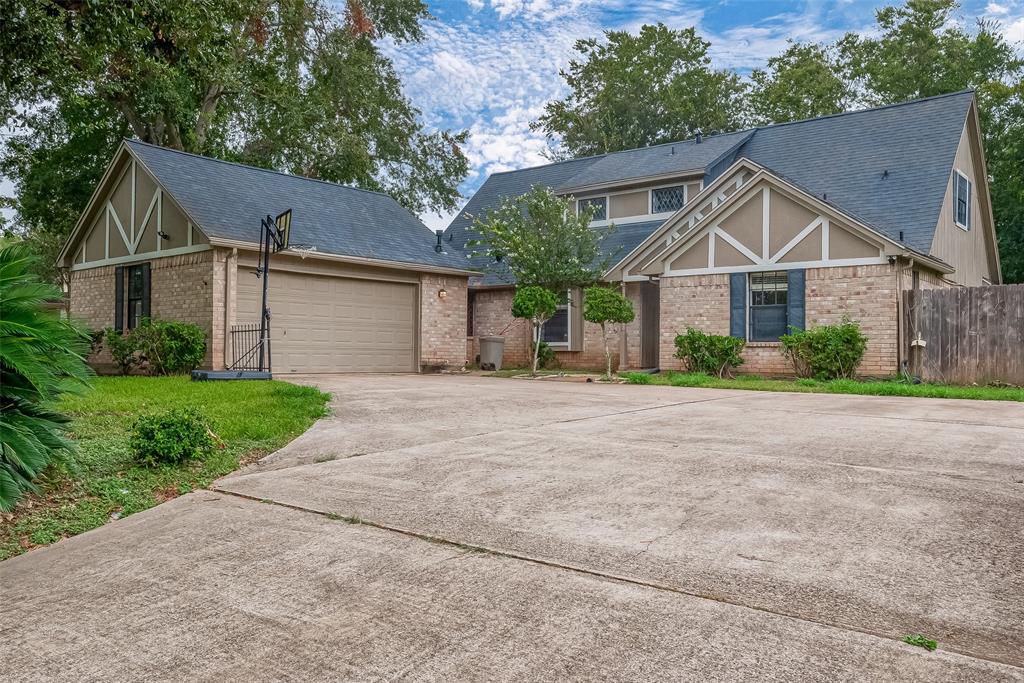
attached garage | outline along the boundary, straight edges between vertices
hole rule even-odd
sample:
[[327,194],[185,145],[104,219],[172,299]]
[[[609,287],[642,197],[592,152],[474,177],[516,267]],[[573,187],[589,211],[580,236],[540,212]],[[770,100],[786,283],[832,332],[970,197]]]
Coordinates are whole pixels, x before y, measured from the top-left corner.
[[[261,248],[261,219],[290,210],[293,216],[288,247],[274,253],[270,265],[271,367],[274,374],[352,372],[412,372],[441,367],[462,367],[467,361],[466,329],[468,277],[476,274],[461,251],[441,239],[392,198],[384,194],[198,156],[129,140],[120,146],[63,249],[59,263],[70,270],[69,294],[71,314],[94,330],[113,326],[130,330],[144,317],[191,322],[203,329],[208,347],[201,369],[220,370],[256,367],[258,357],[245,352],[257,348],[263,281],[254,276]],[[103,373],[116,369],[108,348],[91,355],[90,362]]]
[[[273,371],[277,373],[380,372],[415,372],[418,368],[416,348],[417,312],[418,308],[417,285],[410,283],[298,273],[271,269],[268,301],[272,313],[271,332]],[[238,268],[236,321],[258,323],[262,292],[262,280],[256,277],[254,269]]]

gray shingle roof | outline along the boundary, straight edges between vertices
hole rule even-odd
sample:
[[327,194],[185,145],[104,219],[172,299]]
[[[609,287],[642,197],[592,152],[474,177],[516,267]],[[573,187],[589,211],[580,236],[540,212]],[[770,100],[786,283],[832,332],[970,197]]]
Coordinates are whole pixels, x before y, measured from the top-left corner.
[[903,230],[903,243],[923,253],[929,253],[955,155],[973,96],[973,92],[960,92],[891,106],[761,128],[736,153],[788,178],[808,191],[856,217],[898,242]]
[[599,184],[690,172],[701,173],[716,160],[743,142],[752,135],[754,131],[742,131],[705,138],[700,144],[693,140],[664,144],[609,154],[598,159],[555,190],[566,191]]
[[275,215],[289,208],[293,210],[291,240],[294,245],[315,246],[318,252],[411,264],[460,269],[471,268],[462,251],[447,246],[441,254],[434,251],[435,237],[423,223],[388,195],[195,155],[130,140],[125,142],[160,183],[209,237],[258,243],[260,219],[268,214]]
[[[471,221],[465,214],[481,215],[498,204],[502,197],[525,193],[532,185],[541,184],[560,191],[592,185],[693,170],[705,171],[705,185],[740,157],[746,157],[890,237],[905,244],[921,253],[928,253],[973,92],[966,91],[898,104],[707,137],[698,145],[694,140],[567,161],[490,176],[450,225],[445,238],[458,248],[464,244]],[[620,239],[632,240],[643,230],[652,233],[660,223],[652,222],[618,225]],[[645,235],[623,253],[628,253]]]

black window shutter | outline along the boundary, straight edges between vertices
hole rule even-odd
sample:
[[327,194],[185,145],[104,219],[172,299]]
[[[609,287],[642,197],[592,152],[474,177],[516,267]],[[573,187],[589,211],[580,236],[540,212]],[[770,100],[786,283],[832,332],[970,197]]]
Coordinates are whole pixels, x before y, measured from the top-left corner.
[[151,274],[150,263],[141,263],[142,277],[142,290],[141,313],[141,318],[150,318],[151,282]]
[[746,339],[746,313],[747,291],[747,273],[732,273],[730,277],[730,336],[742,339]]
[[787,325],[801,330],[805,329],[805,269],[797,269],[788,271],[787,314]]
[[122,333],[124,329],[124,310],[125,288],[125,270],[123,266],[117,266],[114,271],[115,277],[115,303],[114,326],[115,330]]

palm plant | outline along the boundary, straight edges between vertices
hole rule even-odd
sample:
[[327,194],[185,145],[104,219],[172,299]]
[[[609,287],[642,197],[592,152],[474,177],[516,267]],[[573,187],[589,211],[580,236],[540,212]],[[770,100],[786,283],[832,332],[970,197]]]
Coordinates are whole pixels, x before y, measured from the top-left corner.
[[65,460],[73,446],[64,433],[68,419],[52,408],[53,401],[62,393],[86,387],[91,373],[85,361],[90,339],[83,329],[45,309],[44,302],[61,298],[61,289],[51,284],[41,282],[31,269],[34,258],[27,244],[22,242],[0,247],[0,511],[11,510],[25,491],[34,489],[33,481],[49,463]]

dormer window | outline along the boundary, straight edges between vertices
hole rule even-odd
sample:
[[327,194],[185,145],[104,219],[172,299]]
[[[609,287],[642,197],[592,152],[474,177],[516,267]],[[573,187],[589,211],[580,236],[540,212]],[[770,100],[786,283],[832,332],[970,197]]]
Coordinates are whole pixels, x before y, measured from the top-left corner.
[[682,185],[673,186],[653,189],[651,197],[652,204],[651,211],[652,214],[668,213],[673,213],[681,208],[685,203],[685,187]]
[[578,200],[577,205],[579,214],[589,207],[593,207],[592,221],[602,221],[607,219],[607,197],[602,196],[583,199]]
[[953,201],[954,219],[957,226],[965,230],[970,230],[970,216],[972,187],[970,181],[964,174],[959,171],[954,171],[954,196]]

